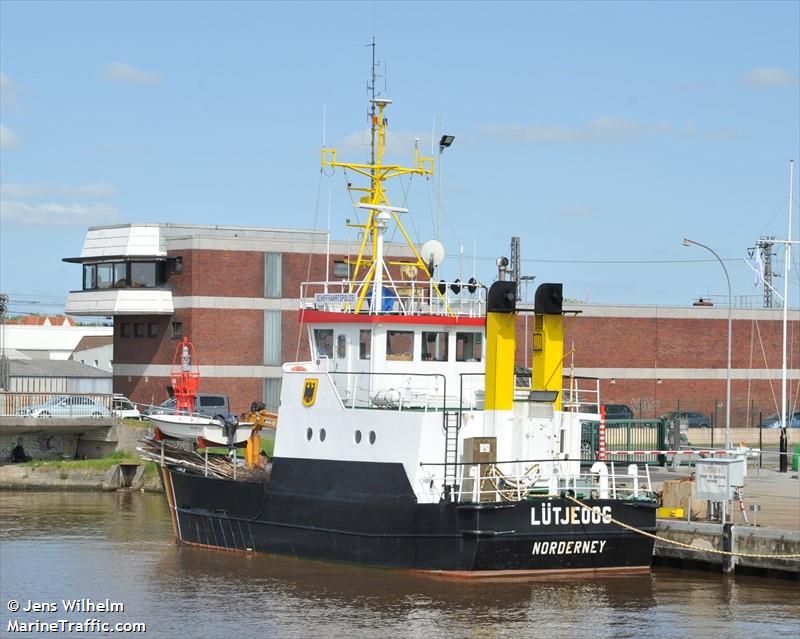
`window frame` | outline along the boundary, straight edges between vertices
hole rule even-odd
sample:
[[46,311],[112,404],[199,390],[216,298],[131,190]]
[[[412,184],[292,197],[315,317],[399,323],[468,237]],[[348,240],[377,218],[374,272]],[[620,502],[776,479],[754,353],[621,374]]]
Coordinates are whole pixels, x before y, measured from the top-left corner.
[[[386,361],[414,361],[414,331],[390,329],[386,331],[386,346],[385,353]],[[410,351],[396,352],[390,352],[392,337],[394,336],[410,336],[411,342],[410,347]]]

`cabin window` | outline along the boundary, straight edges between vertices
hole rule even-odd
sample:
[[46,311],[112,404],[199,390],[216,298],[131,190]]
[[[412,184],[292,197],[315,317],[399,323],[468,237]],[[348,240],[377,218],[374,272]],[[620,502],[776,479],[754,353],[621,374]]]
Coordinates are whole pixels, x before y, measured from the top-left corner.
[[346,357],[346,336],[343,334],[339,334],[337,337],[337,358],[342,359]]
[[372,331],[369,329],[361,329],[359,335],[359,359],[364,360],[369,360],[371,357],[371,347]]
[[480,362],[482,355],[482,334],[474,332],[456,332],[456,361],[463,362]]
[[448,361],[448,332],[422,332],[422,361]]
[[149,288],[157,286],[157,270],[155,262],[131,262],[131,287],[135,288],[140,287],[145,287]]
[[317,358],[333,358],[333,329],[314,329],[314,336],[315,350]]
[[96,288],[96,274],[97,276],[96,264],[87,264],[83,266],[83,290],[90,290]]
[[97,264],[97,289],[104,289],[111,288],[113,284],[113,264]]
[[333,266],[333,273],[334,277],[339,278],[350,279],[351,275],[351,265],[346,262],[347,261],[335,260]]
[[411,361],[413,358],[413,347],[414,335],[413,331],[395,331],[387,331],[386,361]]
[[128,284],[128,263],[124,262],[113,264],[114,270],[114,288],[125,288]]

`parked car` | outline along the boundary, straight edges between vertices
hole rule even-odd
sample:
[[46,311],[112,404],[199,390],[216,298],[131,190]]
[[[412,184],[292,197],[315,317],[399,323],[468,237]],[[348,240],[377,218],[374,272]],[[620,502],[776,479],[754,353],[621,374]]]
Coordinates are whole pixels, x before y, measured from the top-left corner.
[[710,428],[710,420],[703,413],[688,411],[672,411],[661,416],[661,419],[665,419],[671,421],[676,420],[680,422],[686,421],[689,428]]
[[[776,413],[769,416],[762,421],[760,425],[761,428],[773,428],[777,429],[781,427],[781,419],[780,415]],[[796,411],[793,413],[788,413],[786,417],[786,424],[787,428],[800,428],[800,411]]]
[[633,412],[627,405],[621,404],[604,404],[606,420],[630,420],[634,418]]
[[44,418],[52,417],[59,418],[86,417],[111,417],[110,411],[100,403],[88,397],[73,395],[53,396],[44,403],[24,407],[16,413],[27,417]]
[[112,401],[112,413],[114,417],[130,419],[141,419],[142,415],[136,406],[127,398],[119,394],[115,394]]
[[[194,413],[214,417],[221,414],[224,415],[230,413],[228,396],[223,395],[204,393],[198,393],[195,399],[195,408]],[[161,404],[157,406],[152,406],[143,412],[145,416],[157,414],[167,414],[174,413],[177,404],[176,399],[172,397]]]

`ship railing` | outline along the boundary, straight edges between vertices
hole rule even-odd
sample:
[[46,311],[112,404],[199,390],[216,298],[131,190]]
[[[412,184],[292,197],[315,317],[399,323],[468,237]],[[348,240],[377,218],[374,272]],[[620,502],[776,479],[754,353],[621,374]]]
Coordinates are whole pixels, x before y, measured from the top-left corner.
[[395,282],[390,280],[384,282],[379,309],[372,301],[372,281],[337,280],[302,282],[300,290],[301,308],[340,313],[355,313],[361,293],[366,290],[359,312],[366,314],[397,315],[420,315],[474,317],[484,317],[486,310],[486,290],[483,286],[462,284],[459,280],[450,282],[418,281],[403,280]]
[[[541,459],[506,462],[457,463],[456,484],[450,486],[449,493],[455,501],[473,503],[496,502],[509,502],[561,496],[566,492],[578,498],[639,500],[651,500],[655,498],[648,466],[595,462],[589,470],[581,469],[580,460]],[[437,502],[447,494],[445,490],[444,464],[431,464],[421,463],[417,489],[418,498],[425,503]]]
[[565,374],[565,380],[569,380],[568,384],[564,384],[562,405],[564,411],[587,413],[595,413],[599,414],[600,408],[600,400],[599,379],[595,378],[576,376],[567,377]]
[[446,378],[443,374],[431,373],[391,373],[344,371],[328,371],[326,373],[343,406],[350,409],[411,410],[427,412],[444,410],[449,406],[455,406],[459,397],[448,396],[446,386]]

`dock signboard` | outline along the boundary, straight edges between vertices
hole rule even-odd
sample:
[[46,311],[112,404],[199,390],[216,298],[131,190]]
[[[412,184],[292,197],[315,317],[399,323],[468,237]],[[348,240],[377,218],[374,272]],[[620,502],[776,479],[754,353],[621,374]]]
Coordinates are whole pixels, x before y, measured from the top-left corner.
[[734,487],[743,485],[744,469],[744,458],[719,458],[715,459],[702,459],[696,460],[695,473],[695,498],[716,501],[727,501],[733,498]]

